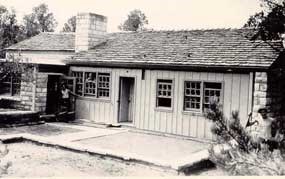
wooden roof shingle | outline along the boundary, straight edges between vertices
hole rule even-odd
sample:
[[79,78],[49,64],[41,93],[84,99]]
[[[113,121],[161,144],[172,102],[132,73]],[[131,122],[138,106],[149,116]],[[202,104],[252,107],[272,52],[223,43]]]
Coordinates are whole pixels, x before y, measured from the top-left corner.
[[75,51],[75,33],[58,33],[44,32],[15,44],[5,49],[10,50],[22,50],[43,51]]
[[209,30],[199,30],[177,31],[152,31],[121,33],[112,33],[107,35],[105,40],[87,52],[77,53],[72,60],[67,63],[72,64],[101,64],[114,65],[118,64],[133,65],[160,65],[171,66],[175,65],[179,66],[206,67],[222,67],[245,68],[269,68],[279,55],[283,48],[281,41],[273,41],[267,42],[259,40],[250,40],[253,31],[248,29],[213,29]]

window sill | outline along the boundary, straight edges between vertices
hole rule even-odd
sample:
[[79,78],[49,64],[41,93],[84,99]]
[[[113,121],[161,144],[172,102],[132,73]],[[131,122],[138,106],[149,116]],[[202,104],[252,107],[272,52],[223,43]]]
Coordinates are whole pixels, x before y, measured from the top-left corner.
[[80,101],[81,100],[96,101],[110,103],[111,101],[111,99],[109,98],[100,98],[90,97],[81,96],[77,97]]
[[183,116],[184,115],[197,116],[203,117],[204,116],[204,112],[196,111],[182,111]]
[[157,107],[156,106],[155,111],[162,112],[172,113],[173,111],[173,109],[171,108],[161,107]]
[[21,101],[21,100],[20,96],[9,96],[3,95],[1,96],[0,94],[0,101],[1,99],[6,100],[17,101]]

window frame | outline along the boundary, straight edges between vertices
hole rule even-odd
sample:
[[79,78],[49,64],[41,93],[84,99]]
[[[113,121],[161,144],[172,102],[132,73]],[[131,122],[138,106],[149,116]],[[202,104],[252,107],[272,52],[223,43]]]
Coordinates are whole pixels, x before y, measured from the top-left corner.
[[[79,96],[79,98],[94,100],[97,100],[110,101],[112,92],[112,73],[110,71],[102,72],[101,72],[97,70],[93,70],[87,69],[89,70],[79,69],[71,69],[69,75],[76,78],[76,87],[77,85],[77,77],[73,76],[73,72],[78,73],[82,73],[82,94],[75,93]],[[109,74],[109,96],[107,97],[99,97],[98,93],[99,77],[98,79],[99,74]],[[85,80],[86,73],[92,73],[96,74],[96,94],[94,96],[90,95],[89,96],[85,94],[86,82],[86,78]],[[75,91],[77,90],[76,88]]]
[[[18,80],[17,77],[16,80],[20,81],[17,83],[14,82],[15,78],[16,77],[11,76],[8,76],[9,80],[10,81],[4,81],[0,82],[1,85],[1,83],[4,84],[8,84],[9,86],[9,92],[7,93],[3,93],[1,94],[0,92],[0,96],[16,97],[20,97],[21,89],[21,74],[18,74],[19,76]],[[15,86],[13,85],[17,85],[19,87],[17,88],[16,88],[18,92],[19,93],[14,93]]]
[[[220,81],[206,80],[198,80],[186,79],[188,80],[184,80],[183,97],[183,113],[189,113],[191,114],[196,113],[201,114],[206,111],[205,110],[204,103],[205,83],[219,83],[221,84],[220,95],[220,104],[223,105],[224,95],[224,81]],[[191,109],[192,110],[186,110],[185,107],[185,86],[186,82],[199,82],[201,83],[201,87],[200,96],[201,96],[200,103],[200,108],[199,110],[195,110]]]
[[[204,83],[203,81],[195,80],[186,80],[184,81],[183,98],[183,111],[188,112],[202,112],[203,108],[203,95]],[[190,109],[186,110],[185,105],[185,92],[186,88],[185,87],[187,82],[200,83],[200,108],[198,109]]]
[[[159,110],[164,111],[168,112],[173,110],[174,102],[174,90],[175,80],[171,78],[157,78],[156,81],[155,102],[155,109],[161,111]],[[167,80],[171,81],[171,95],[172,93],[170,100],[171,98],[171,105],[170,107],[158,106],[158,81],[161,80]]]

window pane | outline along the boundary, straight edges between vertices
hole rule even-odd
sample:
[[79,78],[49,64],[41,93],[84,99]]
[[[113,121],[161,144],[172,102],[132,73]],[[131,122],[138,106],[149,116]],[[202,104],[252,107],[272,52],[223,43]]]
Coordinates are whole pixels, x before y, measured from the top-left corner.
[[76,78],[76,82],[75,93],[79,95],[83,95],[83,90],[82,92],[83,88],[83,72],[72,72],[72,76]]
[[90,72],[85,72],[85,90],[84,95],[87,96],[96,96],[96,73]]
[[161,107],[171,107],[171,98],[158,98],[158,106]]
[[14,77],[13,75],[12,82],[12,95],[20,95],[20,91],[21,77],[20,75],[15,75]]
[[222,85],[221,83],[209,82],[205,82],[204,89],[204,103],[203,105],[205,109],[209,108],[211,103],[215,101],[218,102],[220,102],[221,95]]
[[98,84],[98,98],[108,98],[110,93],[109,94],[110,88],[110,74],[108,73],[99,73],[98,75],[99,79]]
[[202,82],[194,82],[186,81],[184,87],[185,88],[184,91],[185,91],[184,96],[184,110],[200,110],[201,106],[201,98],[200,94],[201,94],[200,90],[201,85],[199,84]]
[[157,80],[157,107],[171,107],[172,97],[172,80]]
[[7,77],[6,75],[2,81],[1,80],[0,87],[1,85],[0,90],[0,95],[7,95],[11,96],[20,95],[21,78],[21,75],[12,75],[14,76],[7,75]]

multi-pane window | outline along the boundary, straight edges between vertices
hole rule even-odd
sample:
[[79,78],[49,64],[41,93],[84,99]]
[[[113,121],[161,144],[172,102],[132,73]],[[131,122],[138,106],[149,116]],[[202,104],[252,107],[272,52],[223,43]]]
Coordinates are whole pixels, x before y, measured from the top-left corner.
[[72,76],[75,77],[76,77],[76,85],[75,90],[76,94],[81,95],[83,95],[83,72],[72,72]]
[[221,83],[215,82],[203,82],[205,83],[199,82],[187,81],[185,82],[184,91],[184,110],[187,111],[201,111],[209,108],[210,107],[210,103],[214,101],[220,102],[221,97],[222,85]]
[[107,73],[99,73],[98,76],[98,97],[109,97],[110,80],[110,75]]
[[205,83],[204,84],[204,105],[203,103],[204,108],[208,109],[210,107],[210,103],[213,101],[220,102],[221,95],[221,91],[222,87],[221,83],[207,82]]
[[72,72],[72,76],[76,78],[76,94],[80,95],[81,96],[93,97],[100,98],[109,98],[110,96],[110,73],[87,72],[82,72],[74,71]]
[[172,100],[173,94],[172,89],[173,89],[172,85],[172,80],[163,80],[159,79],[158,81],[157,79],[157,99],[156,106],[159,107],[164,107],[171,108],[172,106]]
[[184,97],[185,95],[184,102],[184,106],[185,110],[200,110],[201,106],[201,82],[185,82]]
[[21,80],[20,75],[15,75],[11,76],[9,75],[5,77],[1,80],[0,85],[1,86],[0,91],[0,95],[6,95],[13,96],[20,95],[20,88]]
[[96,80],[96,73],[92,72],[85,72],[85,90],[84,95],[87,96],[96,96],[97,81]]

